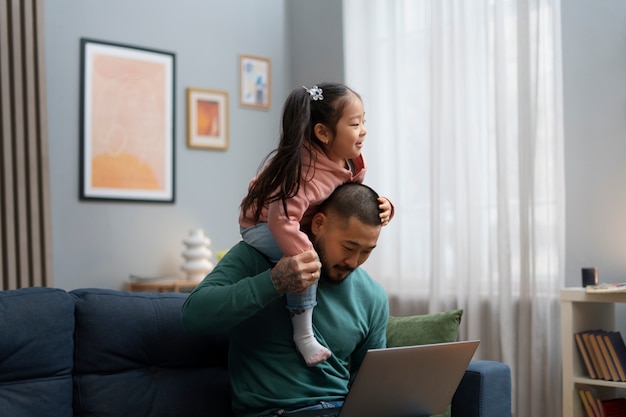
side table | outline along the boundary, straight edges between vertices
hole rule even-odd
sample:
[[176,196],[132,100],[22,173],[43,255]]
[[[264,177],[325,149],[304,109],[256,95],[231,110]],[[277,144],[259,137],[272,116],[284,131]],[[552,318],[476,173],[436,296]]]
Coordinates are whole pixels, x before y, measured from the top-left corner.
[[127,281],[125,284],[125,290],[135,292],[189,292],[198,285],[201,281],[197,280],[179,279],[173,279],[169,280],[156,280],[134,281]]

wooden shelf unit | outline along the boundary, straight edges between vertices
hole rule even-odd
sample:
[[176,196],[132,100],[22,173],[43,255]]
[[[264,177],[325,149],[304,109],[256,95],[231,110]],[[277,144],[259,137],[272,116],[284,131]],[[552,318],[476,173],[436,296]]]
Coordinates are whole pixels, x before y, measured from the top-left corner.
[[615,303],[626,303],[626,293],[587,294],[584,288],[563,288],[561,292],[561,325],[562,347],[562,397],[563,417],[585,417],[586,415],[577,392],[577,384],[595,387],[602,399],[612,398],[626,395],[626,382],[618,382],[599,379],[593,379],[588,376],[585,366],[577,349],[574,334],[581,331],[600,329],[610,331],[615,329]]

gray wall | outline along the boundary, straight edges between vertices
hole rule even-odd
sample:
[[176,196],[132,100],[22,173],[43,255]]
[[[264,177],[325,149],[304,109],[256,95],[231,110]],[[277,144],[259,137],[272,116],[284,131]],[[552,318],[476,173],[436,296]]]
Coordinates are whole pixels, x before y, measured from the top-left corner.
[[581,267],[598,266],[600,282],[626,282],[626,2],[622,0],[562,0],[562,20],[566,193],[566,286],[581,286]]
[[[202,227],[211,238],[213,251],[226,249],[238,240],[237,210],[250,176],[254,173],[261,159],[276,143],[282,102],[291,88],[320,81],[342,81],[343,75],[341,0],[275,0],[195,1],[137,0],[133,1],[57,0],[45,2],[45,11],[54,264],[55,285],[67,289],[88,286],[119,289],[129,273],[151,273],[178,272],[184,248],[181,241],[190,228]],[[566,193],[566,286],[580,286],[580,267],[599,266],[601,280],[611,282],[626,281],[626,171],[626,3],[622,0],[562,0]],[[166,205],[142,203],[78,202],[79,40],[82,36],[173,51],[177,56],[176,133],[176,204]],[[185,88],[189,86],[227,90],[230,94],[231,145],[228,152],[193,150],[186,147]],[[240,108],[237,98],[237,59],[242,52],[271,58],[273,103],[269,112]]]
[[[227,249],[239,240],[237,220],[239,203],[263,157],[277,144],[282,103],[292,88],[325,80],[336,81],[343,78],[341,1],[269,0],[200,1],[136,0],[130,2],[122,0],[50,0],[45,2],[44,19],[48,103],[52,208],[53,256],[55,286],[66,289],[84,287],[121,288],[129,274],[181,274],[183,239],[191,228],[202,228],[210,238],[212,252]],[[79,165],[80,41],[83,37],[169,51],[176,53],[175,178],[176,200],[174,204],[78,201]],[[226,151],[189,149],[186,144],[186,112],[185,91],[188,86],[229,91],[230,104],[230,148]],[[272,105],[269,111],[244,108],[238,102],[238,61],[240,53],[270,57],[272,64]],[[321,21],[332,24],[330,28],[322,28]]]
[[[142,0],[55,0],[45,2],[45,45],[47,68],[54,275],[56,286],[66,289],[90,286],[119,289],[130,274],[180,273],[183,247],[182,240],[191,228],[202,228],[211,239],[212,252],[228,248],[239,240],[237,221],[238,205],[263,156],[273,148],[277,142],[281,104],[291,88],[285,0],[194,1]],[[85,37],[176,52],[175,178],[176,204],[78,201],[79,157],[79,62],[81,37]],[[186,111],[185,90],[189,86],[229,91],[230,104],[230,148],[226,151],[189,149],[186,144]],[[238,101],[238,54],[253,54],[270,58],[272,63],[272,105],[270,111],[242,108]]]

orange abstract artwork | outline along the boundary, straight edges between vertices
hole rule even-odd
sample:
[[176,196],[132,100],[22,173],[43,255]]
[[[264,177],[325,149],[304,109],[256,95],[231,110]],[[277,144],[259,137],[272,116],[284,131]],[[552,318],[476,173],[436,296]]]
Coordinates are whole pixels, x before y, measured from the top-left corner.
[[196,134],[200,136],[207,136],[218,137],[220,136],[219,113],[219,103],[213,101],[201,100],[197,100],[197,121]]
[[123,57],[98,54],[93,59],[93,70],[91,104],[92,138],[91,157],[92,169],[90,181],[92,187],[151,190],[161,190],[165,188],[166,178],[166,128],[165,124],[166,110],[166,99],[164,89],[166,82],[166,69],[163,63],[142,61]]

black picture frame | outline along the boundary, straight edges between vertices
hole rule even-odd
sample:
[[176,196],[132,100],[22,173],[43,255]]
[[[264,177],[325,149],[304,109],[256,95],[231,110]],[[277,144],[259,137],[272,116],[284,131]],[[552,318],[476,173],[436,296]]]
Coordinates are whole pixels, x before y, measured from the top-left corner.
[[174,203],[175,196],[175,54],[166,51],[85,38],[81,38],[80,187],[79,199],[84,200],[106,200]]

